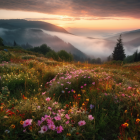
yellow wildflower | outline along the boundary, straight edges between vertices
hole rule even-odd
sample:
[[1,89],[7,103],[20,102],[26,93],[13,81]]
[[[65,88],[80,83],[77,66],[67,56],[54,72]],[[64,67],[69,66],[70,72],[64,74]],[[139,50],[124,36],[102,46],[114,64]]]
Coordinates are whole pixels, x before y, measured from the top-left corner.
[[127,113],[127,110],[125,110],[125,113]]
[[20,124],[23,125],[24,121],[20,121]]
[[87,103],[89,100],[90,99],[86,99]]
[[124,123],[124,124],[127,128],[129,124],[128,123]]
[[67,133],[67,136],[71,136],[71,134],[69,133]]
[[14,123],[13,125],[12,123],[11,128],[13,128],[14,130],[15,126]]
[[82,95],[78,94],[78,98],[79,97]]
[[86,104],[83,103],[82,105],[84,106]]

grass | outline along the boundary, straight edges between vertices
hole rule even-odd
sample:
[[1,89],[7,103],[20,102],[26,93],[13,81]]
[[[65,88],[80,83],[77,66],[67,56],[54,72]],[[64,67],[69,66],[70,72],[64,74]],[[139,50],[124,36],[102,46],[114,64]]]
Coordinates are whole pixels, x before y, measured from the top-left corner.
[[[140,134],[139,115],[140,111],[140,83],[139,85],[140,78],[140,74],[138,70],[138,65],[130,65],[126,64],[122,65],[106,64],[98,65],[70,62],[72,63],[52,61],[44,57],[38,57],[34,55],[30,55],[20,52],[20,54],[12,51],[10,61],[0,63],[0,120],[1,127],[0,128],[0,139],[9,140],[25,140],[23,139],[32,140],[56,140],[60,139],[69,140],[124,140],[140,140]],[[6,58],[1,57],[1,61]],[[2,54],[5,55],[9,54]]]

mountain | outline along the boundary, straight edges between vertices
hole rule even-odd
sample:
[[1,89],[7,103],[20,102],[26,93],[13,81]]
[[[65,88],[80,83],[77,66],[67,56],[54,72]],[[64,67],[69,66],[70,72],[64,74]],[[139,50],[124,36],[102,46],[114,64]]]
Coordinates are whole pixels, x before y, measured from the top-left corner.
[[8,29],[12,30],[17,29],[21,29],[34,28],[38,28],[50,31],[61,32],[69,34],[71,33],[68,32],[63,28],[49,23],[40,21],[29,21],[21,19],[10,19],[8,20],[0,20],[0,28]]
[[140,29],[136,30],[134,30],[120,33],[116,35],[109,38],[105,38],[108,40],[116,41],[119,37],[121,33],[122,34],[122,38],[124,42],[132,41],[133,40],[140,37]]
[[134,30],[120,33],[116,35],[109,38],[106,38],[107,41],[111,43],[109,44],[117,43],[117,39],[119,38],[120,34],[122,34],[122,41],[124,46],[129,52],[133,52],[140,47],[140,29],[136,30]]
[[11,30],[4,30],[2,36],[1,34],[1,38],[3,38],[4,42],[5,45],[12,44],[14,44],[13,43],[15,39],[16,43],[23,47],[23,46],[25,47],[26,46],[22,44],[29,43],[25,45],[28,46],[32,46],[36,47],[42,45],[42,44],[46,44],[52,49],[57,52],[61,50],[64,50],[68,52],[68,53],[71,52],[71,54],[74,54],[78,56],[79,57],[86,59],[88,56],[81,51],[79,50],[69,43],[66,43],[62,40],[56,36],[52,36],[43,32],[41,29],[25,28],[17,28],[19,29]]

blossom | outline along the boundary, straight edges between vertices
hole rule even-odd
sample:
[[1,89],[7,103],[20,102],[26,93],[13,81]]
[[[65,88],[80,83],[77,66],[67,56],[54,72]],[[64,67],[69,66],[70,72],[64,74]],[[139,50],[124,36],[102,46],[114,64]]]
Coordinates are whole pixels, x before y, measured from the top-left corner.
[[58,126],[56,127],[57,133],[61,133],[62,131],[63,130],[64,130],[62,126],[60,124],[59,128]]
[[38,132],[40,133],[44,133],[48,130],[46,125],[44,125],[40,128],[42,129]]
[[53,124],[49,124],[48,127],[49,129],[54,130],[55,130],[55,125]]
[[84,84],[85,87],[87,84]]
[[64,116],[68,119],[70,119],[69,115],[67,114]]
[[59,116],[54,117],[55,120],[61,120],[61,117]]
[[105,93],[103,93],[107,96],[109,94]]
[[83,86],[80,87],[83,88]]
[[88,119],[91,120],[95,119],[94,118],[94,117],[91,116],[93,115],[88,115]]
[[94,85],[95,85],[95,82],[91,83]]
[[38,120],[38,121],[37,125],[40,126],[42,122],[43,121]]
[[53,115],[57,114],[53,112],[52,112]]
[[67,124],[70,122],[68,121],[64,122]]
[[38,106],[37,109],[40,109],[40,106]]
[[50,110],[52,110],[52,108],[50,107],[47,108]]
[[25,126],[31,125],[32,121],[32,119],[28,119],[24,121],[23,127],[27,127]]
[[10,133],[10,131],[9,130],[5,130],[5,133]]
[[26,131],[26,129],[22,131],[25,133]]
[[51,119],[47,119],[48,126],[49,125],[51,124],[54,125],[54,123]]
[[46,101],[50,101],[50,98],[48,97],[47,96]]
[[42,92],[42,96],[43,95],[47,92]]
[[122,96],[125,96],[125,94],[122,94]]
[[82,122],[82,120],[78,122],[79,126],[82,126],[86,124],[87,123],[83,120]]
[[90,109],[93,109],[94,107],[94,105],[90,104]]

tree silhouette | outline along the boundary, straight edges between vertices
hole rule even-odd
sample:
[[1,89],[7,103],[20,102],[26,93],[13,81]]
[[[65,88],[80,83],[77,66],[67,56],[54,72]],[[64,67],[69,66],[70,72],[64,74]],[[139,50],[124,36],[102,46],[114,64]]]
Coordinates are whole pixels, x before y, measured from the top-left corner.
[[114,60],[118,61],[119,60],[123,61],[126,55],[125,55],[122,42],[121,35],[120,36],[117,43],[115,48],[114,49],[113,54],[112,52],[113,57],[113,61]]

